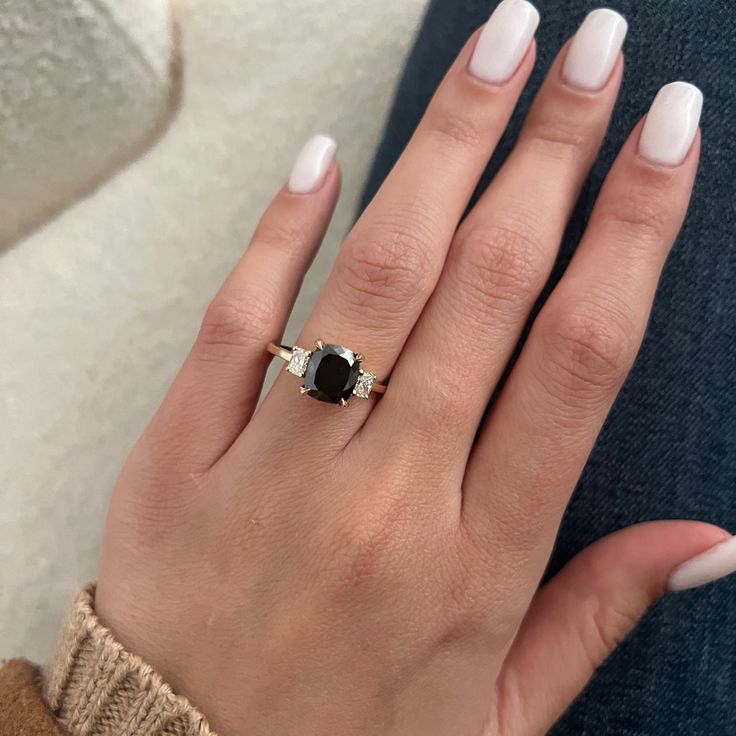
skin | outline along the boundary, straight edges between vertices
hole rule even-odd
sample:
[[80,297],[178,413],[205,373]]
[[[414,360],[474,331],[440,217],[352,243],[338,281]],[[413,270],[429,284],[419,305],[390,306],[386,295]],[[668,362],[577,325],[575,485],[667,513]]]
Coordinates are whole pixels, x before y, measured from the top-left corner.
[[567,219],[603,138],[622,77],[621,58],[603,90],[590,94],[567,87],[559,74],[565,48],[550,70],[513,153],[467,219],[459,221],[534,64],[534,46],[506,85],[488,86],[467,72],[477,33],[451,68],[399,162],[350,234],[297,344],[309,346],[318,338],[362,349],[369,369],[392,380],[383,399],[355,400],[345,410],[299,396],[297,379],[282,373],[256,412],[271,340],[278,341],[306,270],[323,236],[339,193],[339,170],[333,165],[319,191],[301,196],[281,190],[258,225],[251,244],[209,307],[193,350],[123,469],[110,508],[96,598],[98,614],[124,644],[158,669],[174,688],[201,709],[221,736],[281,734],[530,736],[545,733],[663,589],[672,568],[728,536],[716,527],[696,522],[658,522],[625,529],[587,548],[540,591],[539,587],[564,508],[642,339],[659,275],[685,215],[698,160],[699,138],[680,167],[656,167],[637,154],[640,123],[614,163],[573,261],[536,319],[525,348],[482,427],[483,413],[551,268]]

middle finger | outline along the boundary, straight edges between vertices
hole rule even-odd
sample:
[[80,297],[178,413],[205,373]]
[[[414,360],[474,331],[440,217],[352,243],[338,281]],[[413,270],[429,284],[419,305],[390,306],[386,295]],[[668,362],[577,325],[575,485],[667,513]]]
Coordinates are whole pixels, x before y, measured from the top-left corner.
[[[369,420],[366,431],[387,421],[403,435],[424,443],[429,431],[433,449],[441,442],[462,467],[488,399],[501,377],[536,300],[550,274],[567,221],[604,136],[620,85],[623,66],[620,51],[627,27],[623,18],[614,11],[601,9],[589,14],[571,42],[559,53],[531,109],[514,150],[475,208],[461,225],[452,244],[441,279],[396,368],[389,392]],[[595,49],[596,58],[581,52]],[[448,457],[443,451],[435,457]]]

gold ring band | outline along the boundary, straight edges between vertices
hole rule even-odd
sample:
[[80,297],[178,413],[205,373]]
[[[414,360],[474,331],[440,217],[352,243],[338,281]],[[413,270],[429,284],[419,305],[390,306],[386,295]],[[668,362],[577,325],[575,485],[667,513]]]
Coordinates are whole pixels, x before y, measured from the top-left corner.
[[288,346],[273,343],[269,343],[267,347],[268,352],[275,356],[280,358],[288,363],[290,361],[292,353],[292,348]]
[[284,370],[305,380],[301,388],[301,393],[326,402],[346,406],[351,396],[367,399],[371,393],[382,394],[386,391],[386,384],[378,382],[375,374],[362,368],[363,356],[339,345],[325,343],[321,340],[316,340],[311,351],[296,345],[292,347],[269,342],[267,348],[268,352],[288,363]]

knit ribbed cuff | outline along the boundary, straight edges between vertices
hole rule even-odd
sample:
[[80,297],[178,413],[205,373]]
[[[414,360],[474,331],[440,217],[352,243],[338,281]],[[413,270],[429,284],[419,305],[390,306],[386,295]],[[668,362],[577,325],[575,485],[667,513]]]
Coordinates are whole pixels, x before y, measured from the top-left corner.
[[97,736],[214,736],[205,719],[184,697],[177,696],[156,672],[138,657],[126,651],[99,621],[94,611],[94,585],[89,585],[80,592],[69,611],[51,662],[44,670],[44,694],[55,716],[70,736],[93,734]]

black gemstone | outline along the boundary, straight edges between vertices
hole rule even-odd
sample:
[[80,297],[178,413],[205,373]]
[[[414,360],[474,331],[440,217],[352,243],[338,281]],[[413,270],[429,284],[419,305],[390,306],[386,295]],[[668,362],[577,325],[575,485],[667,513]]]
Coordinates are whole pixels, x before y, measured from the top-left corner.
[[304,385],[309,395],[321,401],[332,403],[339,403],[343,399],[347,400],[351,395],[359,375],[360,364],[353,352],[342,346],[331,344],[326,344],[323,349],[317,349],[313,351],[308,364],[304,378]]

